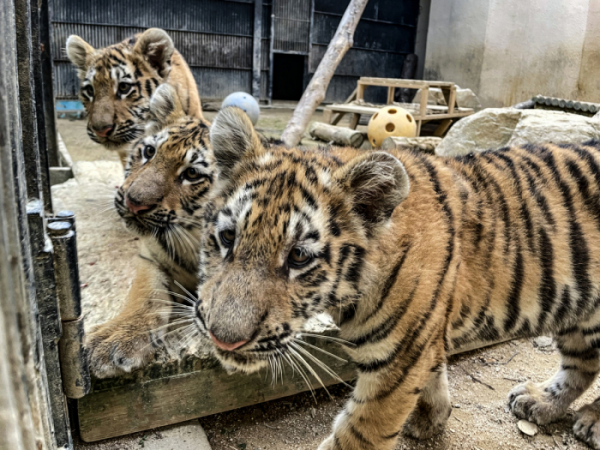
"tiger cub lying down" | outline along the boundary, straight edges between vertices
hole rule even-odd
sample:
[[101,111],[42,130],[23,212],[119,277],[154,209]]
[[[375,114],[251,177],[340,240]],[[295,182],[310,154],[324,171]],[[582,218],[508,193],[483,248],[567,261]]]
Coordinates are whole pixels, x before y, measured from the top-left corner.
[[[209,140],[208,122],[186,115],[175,89],[167,84],[162,84],[151,98],[147,134],[133,145],[126,168],[124,182],[116,194],[115,205],[127,228],[140,237],[140,252],[137,259],[136,275],[123,309],[117,317],[91,331],[86,339],[91,371],[98,377],[108,377],[140,367],[151,357],[165,332],[170,313],[177,316],[177,311],[183,308],[174,306],[177,296],[196,289],[200,224],[200,216],[207,195],[212,185],[215,168]],[[172,296],[167,291],[176,292]]]
[[120,43],[101,49],[95,49],[80,37],[75,35],[69,36],[65,45],[68,57],[78,70],[78,75],[81,83],[80,98],[88,114],[87,133],[92,140],[111,150],[117,150],[125,167],[129,145],[143,134],[148,117],[150,98],[158,86],[167,82],[174,87],[186,115],[202,119],[202,111],[197,87],[190,69],[181,55],[175,48],[169,35],[162,29],[152,28]]
[[[553,333],[563,361],[556,375],[541,384],[529,382],[511,390],[508,405],[517,416],[543,425],[563,417],[569,405],[592,384],[600,368],[600,146],[592,142],[579,146],[546,145],[517,147],[454,159],[437,158],[420,153],[378,151],[264,148],[247,118],[238,110],[226,107],[214,120],[210,133],[219,178],[203,211],[199,298],[194,318],[200,332],[211,337],[215,356],[229,369],[252,372],[268,366],[274,358],[282,362],[298,356],[297,334],[309,318],[326,310],[339,321],[340,337],[349,343],[344,347],[359,369],[357,384],[343,412],[336,418],[331,436],[322,443],[319,450],[392,450],[401,431],[418,438],[427,438],[443,428],[451,412],[446,369],[447,351],[471,344]],[[576,436],[600,449],[600,401],[580,409],[574,427]]]

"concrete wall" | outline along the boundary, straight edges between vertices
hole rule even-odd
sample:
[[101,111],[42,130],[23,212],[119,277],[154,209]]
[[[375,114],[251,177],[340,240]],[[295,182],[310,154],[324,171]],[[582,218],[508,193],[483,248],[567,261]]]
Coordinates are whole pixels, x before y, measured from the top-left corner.
[[598,76],[600,65],[600,0],[432,0],[424,78],[434,80],[454,81],[462,87],[471,88],[478,94],[483,105],[487,107],[507,106],[528,99],[537,94],[589,101],[600,102],[600,83]]

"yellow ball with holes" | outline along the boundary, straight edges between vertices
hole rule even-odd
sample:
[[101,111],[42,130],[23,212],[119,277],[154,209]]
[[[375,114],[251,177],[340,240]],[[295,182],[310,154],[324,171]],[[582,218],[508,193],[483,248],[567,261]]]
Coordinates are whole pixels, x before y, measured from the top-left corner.
[[391,136],[402,137],[415,137],[417,130],[416,122],[411,114],[405,109],[395,106],[385,106],[372,116],[368,124],[368,138],[373,147],[377,148],[381,147],[383,140]]

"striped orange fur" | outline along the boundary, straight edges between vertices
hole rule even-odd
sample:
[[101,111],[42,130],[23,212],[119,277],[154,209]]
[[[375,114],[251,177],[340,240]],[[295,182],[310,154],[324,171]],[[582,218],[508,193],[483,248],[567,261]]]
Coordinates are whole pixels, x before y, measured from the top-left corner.
[[[600,146],[594,142],[576,146],[539,145],[508,148],[450,160],[411,152],[365,152],[353,149],[306,149],[264,148],[244,114],[228,107],[216,117],[210,136],[220,176],[204,212],[197,325],[215,341],[214,353],[226,367],[249,372],[265,367],[273,358],[290,362],[299,354],[297,336],[310,316],[327,311],[339,322],[341,338],[349,343],[344,347],[358,368],[358,379],[352,395],[320,450],[392,450],[401,431],[422,439],[442,430],[451,412],[446,373],[447,351],[471,344],[552,333],[563,358],[556,376],[541,384],[526,383],[509,393],[509,406],[517,416],[542,424],[559,419],[570,404],[590,386],[600,369]],[[600,449],[598,404],[583,408],[574,427],[577,436]]]

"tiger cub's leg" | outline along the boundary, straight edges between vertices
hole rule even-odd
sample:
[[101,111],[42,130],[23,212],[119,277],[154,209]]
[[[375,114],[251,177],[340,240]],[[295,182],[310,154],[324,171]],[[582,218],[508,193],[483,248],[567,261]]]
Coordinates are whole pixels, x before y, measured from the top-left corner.
[[443,364],[434,368],[431,372],[430,378],[428,382],[421,392],[415,408],[410,415],[404,426],[404,433],[412,437],[419,439],[427,439],[441,432],[444,428],[451,413],[451,406],[448,388],[448,382],[446,364]]
[[107,322],[94,328],[86,337],[86,347],[91,371],[99,378],[109,377],[138,368],[146,363],[155,350],[166,329],[157,329],[166,324],[169,318],[171,298],[164,290],[167,285],[167,276],[152,262],[140,257],[136,272],[136,277],[130,289],[124,306],[119,315]]
[[600,357],[597,349],[593,348],[581,329],[571,329],[555,337],[561,356],[561,366],[557,373],[547,381],[538,384],[529,382],[516,387],[509,393],[509,405],[515,416],[543,425],[555,421],[562,417],[571,403],[583,393],[593,382],[600,369]]
[[[410,413],[414,410],[423,391],[429,384],[433,368],[439,359],[433,347],[443,348],[443,340],[434,346],[430,343],[418,343],[394,359],[374,360],[370,363],[359,364],[359,374],[355,389],[344,409],[335,420],[332,434],[319,446],[317,450],[393,450],[396,446],[396,442]],[[435,381],[430,386],[435,386]]]

